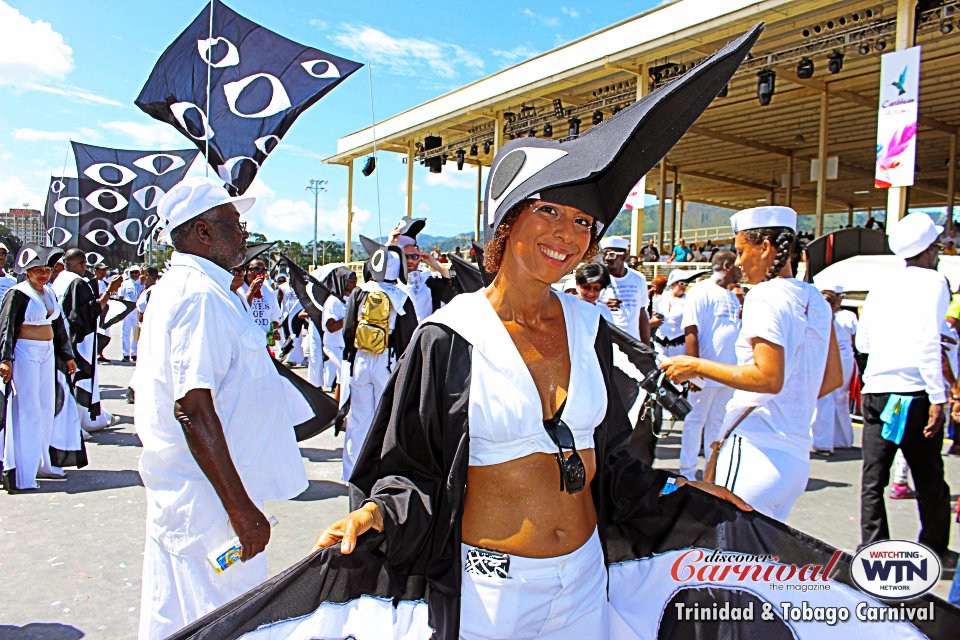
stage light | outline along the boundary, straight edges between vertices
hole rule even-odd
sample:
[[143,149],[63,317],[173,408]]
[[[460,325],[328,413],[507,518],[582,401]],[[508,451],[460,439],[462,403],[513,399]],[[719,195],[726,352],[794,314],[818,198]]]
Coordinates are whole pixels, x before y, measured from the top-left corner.
[[456,165],[458,170],[462,170],[464,165],[465,159],[465,150],[461,148],[456,153]]
[[544,137],[548,138],[552,138],[553,132],[552,124],[548,123],[544,126],[543,133]]
[[619,105],[612,107],[612,115],[615,115],[619,113],[622,109]]
[[375,171],[376,167],[376,158],[370,155],[367,159],[361,171],[364,176],[368,177]]
[[568,130],[568,137],[579,136],[581,120],[576,117],[572,117],[568,122],[569,127]]
[[483,143],[483,146],[484,154],[489,154],[491,150],[492,146],[492,141],[488,140]]
[[862,55],[867,55],[870,51],[870,47],[869,43],[863,42],[858,46],[858,53]]
[[552,103],[554,114],[557,118],[561,118],[564,116],[564,112],[561,99],[553,99]]
[[507,111],[503,113],[504,117],[507,121],[512,123],[516,115],[514,112]]
[[761,106],[766,106],[770,104],[775,90],[775,81],[776,75],[775,71],[768,69],[764,69],[758,72],[757,96]]
[[602,110],[598,110],[593,113],[592,120],[593,125],[599,125],[603,120],[603,114]]
[[441,159],[441,165],[445,165],[447,162],[448,158],[447,154],[442,154]]
[[478,154],[478,145],[475,143],[473,143],[470,148],[469,152],[471,156],[477,156]]
[[528,132],[527,137],[536,137],[537,130],[535,129],[537,128],[531,128]]
[[953,27],[949,20],[948,20],[941,23],[940,30],[943,35],[946,35],[952,32]]
[[802,31],[802,35],[805,39],[806,38],[810,37],[811,33],[809,29],[805,29]]
[[797,63],[796,73],[798,78],[803,79],[810,79],[814,74],[815,67],[813,62],[809,57],[804,57]]
[[840,72],[843,66],[844,55],[840,50],[836,50],[828,55],[828,69],[831,74],[836,74]]
[[881,39],[876,42],[875,47],[876,51],[880,52],[886,49],[886,43],[884,39]]

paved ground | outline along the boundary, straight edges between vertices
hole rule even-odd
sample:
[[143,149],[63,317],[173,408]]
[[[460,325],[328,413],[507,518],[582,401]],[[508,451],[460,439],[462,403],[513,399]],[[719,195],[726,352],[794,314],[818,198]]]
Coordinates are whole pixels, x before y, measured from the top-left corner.
[[[132,426],[132,406],[124,403],[122,394],[133,368],[116,362],[101,369],[106,409],[123,418],[119,426],[96,434],[87,445],[90,464],[86,469],[70,471],[66,480],[42,481],[40,492],[20,495],[0,494],[0,583],[5,587],[0,596],[0,640],[75,640],[81,638],[134,639],[138,621],[144,526],[144,493],[137,471],[139,441]],[[268,504],[267,512],[279,518],[270,547],[270,572],[275,574],[307,554],[320,530],[346,512],[347,499],[340,479],[341,441],[326,433],[300,444],[310,483],[308,490],[293,501]],[[813,460],[809,486],[789,518],[790,525],[850,551],[858,541],[859,478],[860,456],[857,448],[827,460]],[[915,501],[887,501],[893,536],[915,540],[918,530]],[[676,469],[679,452],[679,430],[665,438],[658,452],[661,467]],[[960,489],[960,458],[947,458],[948,482]],[[945,598],[949,585],[941,582],[935,593]],[[108,356],[117,358],[116,340],[108,349]]]

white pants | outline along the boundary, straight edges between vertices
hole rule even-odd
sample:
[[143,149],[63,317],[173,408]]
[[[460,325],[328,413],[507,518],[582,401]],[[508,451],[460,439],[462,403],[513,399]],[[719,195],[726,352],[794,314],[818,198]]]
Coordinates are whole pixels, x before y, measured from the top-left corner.
[[185,626],[264,582],[268,577],[266,552],[262,552],[249,561],[235,564],[221,574],[215,573],[204,555],[174,555],[167,550],[148,533],[144,552],[139,636],[139,640],[162,640]]
[[15,469],[15,482],[18,489],[38,488],[36,476],[41,467],[50,472],[49,448],[54,424],[55,400],[55,386],[54,350],[52,340],[33,340],[17,339],[14,349],[12,384],[7,401],[7,410],[3,441],[3,467],[5,472]]
[[729,489],[757,510],[782,522],[786,520],[794,503],[804,493],[809,475],[809,457],[803,459],[783,451],[772,449],[760,449],[734,432],[721,447],[718,461],[716,483]]
[[121,325],[122,345],[122,353],[124,357],[133,356],[137,356],[137,341],[134,340],[135,331],[137,323],[137,312],[135,311],[126,316],[123,320]]
[[704,457],[708,460],[711,453],[710,445],[721,437],[726,405],[735,390],[725,386],[717,386],[709,386],[698,392],[688,395],[693,407],[683,423],[680,457],[680,474],[691,480],[696,480],[697,458],[702,437]]
[[325,346],[323,350],[328,359],[324,362],[323,377],[323,386],[332,388],[336,383],[341,369],[344,347],[329,347]]
[[299,335],[292,338],[292,348],[286,359],[287,362],[297,365],[302,364],[306,358],[302,345],[302,339]]
[[589,540],[576,550],[566,555],[549,558],[533,558],[509,556],[508,578],[484,574],[483,567],[470,569],[467,562],[468,554],[473,547],[461,545],[462,568],[460,638],[464,640],[477,640],[498,638],[556,640],[585,640],[591,638],[605,638],[609,636],[609,606],[606,595],[607,577],[599,536],[596,530]]
[[[850,448],[853,444],[853,432],[849,406],[849,398],[850,382],[849,377],[846,383],[841,387],[818,399],[811,428],[814,449],[824,451],[833,451],[835,447],[842,448]],[[849,372],[844,368],[844,373],[852,375],[852,364]]]
[[359,351],[354,358],[353,374],[350,386],[350,408],[347,415],[345,436],[343,450],[343,482],[348,481],[373,421],[374,414],[390,374],[388,366],[391,357],[389,350],[377,355]]

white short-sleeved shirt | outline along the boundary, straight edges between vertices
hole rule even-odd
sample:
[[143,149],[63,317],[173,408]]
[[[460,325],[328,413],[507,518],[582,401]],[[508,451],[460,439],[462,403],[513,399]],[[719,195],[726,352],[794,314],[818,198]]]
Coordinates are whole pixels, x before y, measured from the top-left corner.
[[[324,303],[323,312],[323,319],[324,325],[329,320],[339,321],[344,319],[346,312],[346,304],[335,296],[331,294]],[[323,341],[323,347],[342,350],[345,346],[342,329],[336,332],[328,332],[324,326]]]
[[[250,305],[249,313],[264,334],[269,331],[271,323],[280,321],[282,314],[281,308],[278,302],[276,293],[265,281],[260,290],[261,296],[253,299]],[[245,299],[249,290],[249,286],[245,283],[237,290]]]
[[[718,285],[711,279],[690,288],[687,293],[682,322],[684,330],[688,327],[696,326],[699,348],[699,357],[708,360],[732,365],[737,363],[736,343],[740,333],[741,322],[740,317],[741,303],[734,293]],[[705,386],[721,386],[719,383],[705,379]]]
[[815,286],[790,278],[777,278],[754,286],[746,296],[743,307],[741,332],[736,344],[737,364],[742,365],[754,363],[751,339],[760,338],[783,347],[785,368],[783,388],[776,394],[759,393],[736,390],[727,407],[723,429],[727,429],[751,406],[757,407],[734,431],[757,447],[783,451],[804,459],[808,458],[812,442],[810,428],[825,370],[833,316],[832,309]]
[[[855,313],[849,310],[841,309],[834,315],[834,327],[840,355],[845,375],[852,373],[855,356],[853,341],[857,332],[858,324],[858,319]],[[845,383],[850,381],[845,379]]]
[[398,283],[397,286],[406,292],[413,302],[419,323],[422,322],[433,313],[433,303],[432,292],[427,283],[430,278],[435,276],[432,271],[419,269],[406,275],[407,283]]
[[151,293],[152,287],[144,290],[138,298],[136,302],[136,309],[138,313],[143,314],[145,311],[150,298],[152,294]]
[[134,281],[128,278],[123,280],[121,285],[117,293],[120,298],[121,299],[136,303],[143,290],[143,285],[138,281]]
[[191,453],[182,430],[173,413],[173,403],[194,389],[209,389],[226,438],[229,453],[251,500],[260,505],[266,500],[292,499],[307,487],[306,475],[292,427],[309,417],[307,404],[277,372],[265,347],[262,334],[239,298],[230,291],[231,274],[199,256],[174,253],[164,278],[151,289],[150,309],[141,331],[137,366],[132,384],[136,392],[135,427],[143,445],[139,468],[147,494],[147,532],[173,554],[206,553],[234,535],[220,500]]
[[611,275],[611,284],[602,291],[598,300],[598,304],[602,304],[611,299],[620,299],[621,303],[619,308],[611,311],[614,325],[636,338],[640,339],[639,328],[639,320],[641,311],[645,312],[649,301],[647,282],[643,274],[628,268],[625,275],[619,278]]
[[0,277],[0,301],[8,290],[17,284],[17,280],[13,277],[5,274]]

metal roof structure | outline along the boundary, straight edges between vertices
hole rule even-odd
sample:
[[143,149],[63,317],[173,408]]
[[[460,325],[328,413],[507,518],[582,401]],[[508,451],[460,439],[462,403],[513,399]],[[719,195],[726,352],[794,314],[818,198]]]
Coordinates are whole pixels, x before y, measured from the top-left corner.
[[[956,153],[960,108],[960,0],[676,0],[477,81],[339,139],[337,153],[324,162],[349,166],[348,209],[352,208],[353,162],[377,150],[406,154],[409,184],[416,165],[446,155],[441,171],[455,171],[459,151],[465,165],[489,166],[497,149],[511,137],[534,135],[560,139],[571,134],[570,121],[579,121],[580,132],[681,73],[757,22],[765,22],[766,30],[747,61],[721,95],[645,181],[646,193],[666,193],[673,204],[667,208],[661,200],[659,232],[663,234],[665,215],[682,215],[682,200],[738,208],[773,202],[792,206],[802,215],[817,215],[820,231],[824,214],[887,209],[890,201],[894,219],[909,207],[952,207],[956,187]],[[916,45],[922,46],[916,182],[909,190],[880,190],[873,187],[881,53]],[[767,106],[758,104],[758,74],[775,72],[775,90]],[[812,77],[802,78],[797,74],[800,63],[813,65]],[[641,221],[634,222],[633,242],[639,243]],[[407,216],[412,210],[413,188],[407,188]],[[429,149],[428,137],[440,137],[441,145]],[[478,222],[482,186],[478,178]],[[833,161],[837,163],[836,179],[830,176]],[[679,183],[678,198],[669,197]]]

